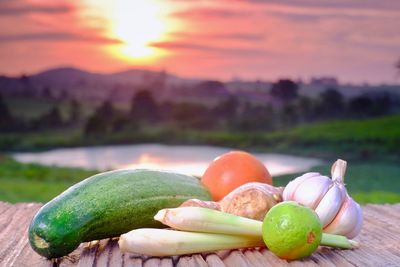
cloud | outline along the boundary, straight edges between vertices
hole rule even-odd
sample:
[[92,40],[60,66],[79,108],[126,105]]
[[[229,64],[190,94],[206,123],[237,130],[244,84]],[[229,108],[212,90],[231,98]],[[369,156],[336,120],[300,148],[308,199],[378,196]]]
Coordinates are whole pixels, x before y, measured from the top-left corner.
[[249,13],[244,11],[238,10],[234,10],[223,8],[192,8],[190,9],[182,10],[171,13],[170,15],[174,17],[183,18],[193,19],[194,18],[202,18],[206,17],[207,18],[211,17],[222,18],[232,18],[245,17],[249,15]]
[[[317,23],[323,20],[333,19],[338,20],[342,20],[379,19],[387,20],[400,18],[400,1],[392,0],[375,1],[369,0],[358,1],[354,0],[323,1],[305,0],[236,0],[235,3],[240,3],[240,7],[233,8],[233,5],[225,5],[232,0],[218,0],[207,6],[203,6],[192,5],[192,7],[184,10],[180,10],[172,13],[170,15],[179,19],[201,21],[211,20],[215,19],[219,21],[237,21],[242,19],[251,20],[256,18],[265,19],[272,16],[289,22],[310,23]],[[209,22],[214,24],[214,21]]]
[[[253,4],[267,5],[276,4],[287,6],[299,7],[314,8],[322,8],[345,9],[353,8],[362,9],[382,9],[391,10],[400,8],[400,2],[396,0],[383,0],[379,1],[373,0],[346,0],[326,1],[304,0],[267,0],[269,1],[261,0],[236,0],[236,2],[243,2]],[[231,0],[224,0],[229,1]]]
[[277,5],[290,7],[309,8],[313,8],[342,9],[354,9],[363,10],[368,9],[377,11],[378,10],[386,10],[391,11],[400,9],[400,1],[396,0],[383,0],[379,1],[373,0],[343,0],[327,1],[305,0],[208,0],[210,1],[202,0],[204,1],[196,0],[168,0],[175,2],[184,2],[199,3],[199,2],[216,4],[217,3],[224,7],[228,4],[233,5],[232,2],[236,5],[240,3],[247,4],[255,6],[264,6]]
[[174,38],[191,39],[198,39],[205,40],[203,39],[220,40],[245,41],[253,42],[257,41],[261,41],[266,39],[264,35],[263,34],[253,33],[236,32],[236,33],[218,33],[213,34],[205,33],[197,33],[177,32],[173,32],[169,34]]
[[5,1],[0,4],[0,16],[6,16],[23,15],[33,13],[56,14],[68,13],[74,10],[74,7],[70,5],[53,5],[35,4],[21,3],[17,5],[9,3],[15,3],[10,1]]
[[198,17],[203,19],[206,18],[246,18],[251,20],[255,16],[265,16],[267,14],[287,19],[296,22],[315,22],[323,19],[338,18],[350,19],[367,18],[381,18],[385,19],[390,18],[398,19],[400,16],[400,1],[394,0],[384,0],[380,1],[370,0],[348,0],[326,1],[304,0],[216,0],[209,3],[208,7],[204,5],[200,6],[194,5],[187,10],[176,12],[175,15],[189,19]]
[[11,34],[9,35],[0,35],[0,42],[16,42],[39,41],[48,41],[55,42],[74,41],[91,42],[95,43],[114,44],[122,43],[121,40],[104,37],[98,36],[90,36],[77,34],[73,33],[51,32],[40,32],[38,33]]
[[220,47],[208,45],[204,45],[192,43],[184,42],[178,42],[167,41],[163,42],[154,42],[149,45],[156,48],[168,50],[176,50],[174,51],[189,50],[203,52],[217,54],[222,55],[226,55],[238,57],[257,57],[261,55],[261,54],[265,55],[269,53],[267,50],[261,49],[252,48],[236,47]]

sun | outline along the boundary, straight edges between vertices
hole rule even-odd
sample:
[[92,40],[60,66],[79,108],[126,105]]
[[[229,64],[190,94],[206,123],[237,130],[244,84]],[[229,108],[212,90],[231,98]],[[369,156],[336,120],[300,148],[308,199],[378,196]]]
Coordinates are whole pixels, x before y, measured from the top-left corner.
[[120,49],[120,53],[128,57],[141,59],[155,56],[157,50],[149,45],[153,42],[161,39],[165,30],[165,25],[160,14],[160,6],[152,0],[117,0],[115,8],[112,29],[117,38],[121,40],[123,44]]

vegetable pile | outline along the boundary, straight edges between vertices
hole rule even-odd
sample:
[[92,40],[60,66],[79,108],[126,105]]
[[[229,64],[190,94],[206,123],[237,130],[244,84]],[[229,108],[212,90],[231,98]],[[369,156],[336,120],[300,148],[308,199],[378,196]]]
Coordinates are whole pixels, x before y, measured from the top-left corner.
[[133,230],[121,236],[119,242],[120,249],[124,252],[140,253],[152,256],[170,256],[238,248],[261,247],[267,246],[273,253],[284,259],[293,260],[308,256],[321,245],[339,248],[352,248],[357,247],[358,243],[343,236],[322,233],[322,226],[318,217],[314,211],[309,208],[301,206],[294,202],[282,202],[271,209],[267,214],[263,222],[230,214],[199,207],[183,207],[172,209],[164,209],[159,211],[154,218],[178,231],[163,229],[142,228]]
[[145,254],[151,256],[168,256],[207,252],[218,250],[259,247],[266,247],[281,259],[294,260],[309,256],[320,246],[348,249],[357,248],[359,243],[350,239],[359,235],[362,225],[362,209],[348,194],[343,183],[347,162],[338,159],[332,167],[332,179],[317,173],[307,173],[291,181],[285,188],[273,186],[271,177],[266,167],[251,154],[239,151],[234,151],[220,156],[212,162],[200,180],[192,177],[169,172],[146,170],[123,170],[99,174],[89,178],[72,187],[42,207],[32,221],[29,231],[30,242],[33,249],[40,254],[48,258],[61,257],[71,252],[82,242],[111,237],[119,237],[120,251]]

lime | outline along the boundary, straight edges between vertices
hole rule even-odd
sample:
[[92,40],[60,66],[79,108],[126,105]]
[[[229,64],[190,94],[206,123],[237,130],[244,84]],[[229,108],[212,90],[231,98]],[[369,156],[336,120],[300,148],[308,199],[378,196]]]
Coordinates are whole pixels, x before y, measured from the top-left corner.
[[272,207],[266,215],[264,219],[262,227],[263,235],[263,239],[268,249],[281,258],[289,260],[293,260],[305,257],[311,255],[317,248],[320,243],[322,235],[322,225],[316,213],[312,209],[300,205],[295,202],[290,201],[286,202],[282,202]]

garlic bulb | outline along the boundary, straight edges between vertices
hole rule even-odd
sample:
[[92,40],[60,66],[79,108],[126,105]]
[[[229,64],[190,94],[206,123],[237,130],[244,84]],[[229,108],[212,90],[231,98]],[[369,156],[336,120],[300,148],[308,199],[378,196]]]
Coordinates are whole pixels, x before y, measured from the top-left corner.
[[360,232],[363,220],[361,207],[349,196],[343,182],[346,168],[346,161],[338,159],[333,165],[331,171],[332,179],[315,172],[306,173],[290,182],[285,188],[282,197],[284,201],[295,201],[303,205],[315,210],[319,217],[323,226],[323,231],[327,233],[343,235],[353,239]]

